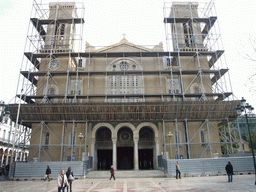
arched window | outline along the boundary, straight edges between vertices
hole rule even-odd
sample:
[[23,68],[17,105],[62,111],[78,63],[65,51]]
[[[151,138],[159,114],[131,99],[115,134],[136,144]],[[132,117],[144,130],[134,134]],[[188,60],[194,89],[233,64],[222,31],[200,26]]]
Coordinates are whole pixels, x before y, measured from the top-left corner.
[[[138,94],[142,94],[142,85],[142,77],[137,74],[123,74],[121,75],[113,75],[108,77],[108,86],[106,90],[107,94],[114,95],[127,95]],[[107,70],[116,71],[128,71],[133,70],[131,71],[139,70],[137,65],[131,61],[129,60],[123,60],[121,61],[116,62]],[[136,98],[135,100],[134,98],[130,96],[129,98],[122,98],[124,97],[117,98],[113,98],[106,100],[109,102],[130,102],[141,101],[143,100]]]
[[154,139],[154,134],[152,129],[147,127],[143,128],[142,128],[139,133],[139,140],[142,141],[153,141]]
[[55,88],[52,87],[48,89],[48,94],[51,95],[55,95],[55,91],[56,93]]
[[111,131],[107,128],[100,128],[97,132],[96,137],[96,141],[111,141]]
[[49,132],[44,132],[43,135],[43,145],[44,147],[48,147],[49,143],[49,135],[50,137]]

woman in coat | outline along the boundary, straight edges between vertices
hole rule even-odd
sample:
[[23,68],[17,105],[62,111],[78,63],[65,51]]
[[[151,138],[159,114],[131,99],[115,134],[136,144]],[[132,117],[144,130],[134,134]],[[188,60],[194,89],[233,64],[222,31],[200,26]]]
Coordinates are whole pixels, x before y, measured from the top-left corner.
[[[73,176],[74,177],[72,170],[71,172],[71,167],[68,167],[68,169],[66,173],[66,174],[68,181],[70,189],[69,191],[72,192],[72,181],[74,180]],[[67,192],[68,192],[68,186],[67,188]],[[71,174],[72,177],[70,177]]]

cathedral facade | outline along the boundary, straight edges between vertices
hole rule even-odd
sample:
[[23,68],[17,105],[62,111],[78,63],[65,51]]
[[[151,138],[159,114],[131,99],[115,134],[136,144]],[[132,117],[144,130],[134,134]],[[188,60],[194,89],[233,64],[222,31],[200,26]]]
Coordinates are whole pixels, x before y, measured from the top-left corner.
[[172,3],[168,16],[163,19],[171,37],[168,42],[173,49],[168,51],[164,50],[162,41],[157,45],[151,47],[138,45],[128,41],[125,36],[118,43],[100,48],[95,47],[87,42],[85,48],[79,46],[83,39],[74,37],[80,36],[84,22],[82,7],[74,3],[62,3],[58,2],[47,5],[44,10],[46,14],[38,13],[30,20],[37,36],[33,36],[39,45],[24,53],[25,57],[30,64],[25,70],[21,70],[22,77],[21,84],[23,92],[17,94],[17,98],[24,101],[19,108],[17,104],[9,106],[14,119],[20,109],[19,121],[25,125],[32,127],[29,161],[91,161],[94,170],[107,170],[112,165],[119,170],[130,170],[157,169],[161,158],[177,159],[210,158],[221,156],[221,147],[219,125],[236,116],[235,108],[238,103],[229,99],[232,93],[222,88],[223,75],[228,72],[228,68],[220,68],[218,63],[224,51],[211,48],[207,42],[217,17],[213,16],[201,17],[198,3]]

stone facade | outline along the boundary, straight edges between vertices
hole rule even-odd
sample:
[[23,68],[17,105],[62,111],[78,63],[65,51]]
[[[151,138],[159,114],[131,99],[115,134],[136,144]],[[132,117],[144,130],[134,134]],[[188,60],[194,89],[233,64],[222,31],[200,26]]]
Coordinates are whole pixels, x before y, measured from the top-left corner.
[[[21,109],[21,117],[32,125],[31,143],[29,161],[36,157],[41,161],[87,160],[91,156],[94,170],[108,170],[112,164],[116,169],[158,169],[158,157],[174,159],[184,159],[213,157],[221,153],[221,146],[219,137],[218,124],[227,117],[224,113],[232,110],[221,103],[226,93],[217,93],[213,91],[214,78],[218,71],[212,72],[213,61],[208,57],[215,58],[215,52],[208,53],[208,47],[204,45],[204,39],[207,34],[203,33],[199,23],[187,20],[198,16],[197,3],[187,4],[174,4],[169,15],[171,19],[177,17],[177,21],[167,25],[177,37],[173,38],[173,52],[164,52],[163,43],[150,47],[137,45],[130,42],[124,37],[120,42],[109,46],[98,48],[86,42],[85,52],[74,52],[75,43],[72,35],[76,32],[76,25],[83,21],[75,23],[76,15],[75,5],[71,3],[52,3],[49,7],[49,18],[54,20],[46,26],[45,44],[34,57],[38,57],[38,69],[35,73],[38,77],[36,85],[36,94],[31,97],[35,102],[30,104],[34,114],[28,114],[25,107]],[[179,118],[166,118],[169,113],[175,114],[176,112],[180,114]],[[191,6],[190,14],[184,11],[184,7]],[[168,111],[166,106],[170,106],[173,111]],[[209,106],[216,102],[217,106]],[[223,113],[221,119],[216,118]],[[209,111],[214,111],[210,116]],[[199,19],[196,21],[205,22]],[[205,115],[200,116],[201,112]]]

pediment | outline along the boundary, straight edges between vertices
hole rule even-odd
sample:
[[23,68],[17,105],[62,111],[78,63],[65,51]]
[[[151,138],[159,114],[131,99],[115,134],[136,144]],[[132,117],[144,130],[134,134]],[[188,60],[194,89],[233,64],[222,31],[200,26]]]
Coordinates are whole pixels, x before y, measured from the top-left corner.
[[97,52],[151,52],[152,50],[152,49],[142,46],[134,44],[123,38],[120,42],[109,46],[107,46],[97,50]]
[[120,42],[107,46],[97,49],[96,49],[88,43],[86,49],[87,50],[95,52],[150,52],[155,51],[156,48],[162,50],[162,43],[151,48],[139,45],[137,45],[128,41],[127,39],[123,38]]

